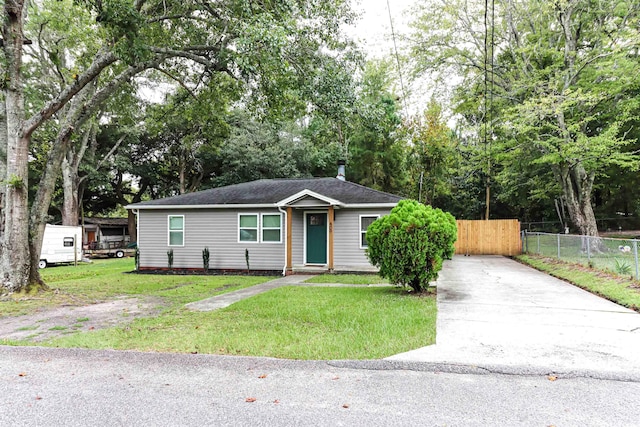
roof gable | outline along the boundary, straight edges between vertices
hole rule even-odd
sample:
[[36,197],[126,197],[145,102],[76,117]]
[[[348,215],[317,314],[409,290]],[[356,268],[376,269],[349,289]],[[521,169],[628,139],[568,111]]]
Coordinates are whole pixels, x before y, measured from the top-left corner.
[[283,200],[276,203],[279,206],[336,206],[342,204],[340,201],[327,197],[307,189],[305,189]]

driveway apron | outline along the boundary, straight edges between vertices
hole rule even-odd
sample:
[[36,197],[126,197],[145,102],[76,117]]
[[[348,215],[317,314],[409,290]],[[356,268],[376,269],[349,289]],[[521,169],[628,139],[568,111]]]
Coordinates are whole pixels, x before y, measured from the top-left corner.
[[437,282],[438,319],[436,344],[390,357],[390,360],[436,362],[485,366],[516,366],[547,369],[551,372],[569,372],[578,370],[640,373],[640,314],[599,297],[505,257],[493,256],[479,256],[473,257],[455,256],[453,260],[446,262]]

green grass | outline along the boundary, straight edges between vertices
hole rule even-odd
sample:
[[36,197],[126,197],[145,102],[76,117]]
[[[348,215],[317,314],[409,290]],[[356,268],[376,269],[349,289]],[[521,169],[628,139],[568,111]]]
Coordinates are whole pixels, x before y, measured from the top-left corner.
[[[384,357],[434,343],[436,326],[436,304],[434,295],[414,296],[397,287],[289,287],[281,288],[238,302],[225,309],[209,312],[192,312],[183,307],[186,303],[260,283],[272,279],[267,277],[237,276],[199,276],[128,274],[133,268],[133,259],[97,261],[89,265],[48,268],[41,273],[52,290],[41,294],[11,296],[0,301],[0,316],[33,313],[42,308],[67,305],[81,305],[124,297],[154,298],[162,305],[164,310],[154,317],[135,318],[131,323],[107,329],[80,331],[88,317],[78,318],[67,326],[53,326],[50,331],[59,331],[63,335],[38,344],[48,346],[171,352],[264,356],[298,359],[364,359]],[[386,282],[375,275],[327,275],[314,278],[316,283],[378,284]],[[29,338],[22,340],[1,340],[3,345],[32,345]]]
[[40,327],[37,325],[33,325],[31,326],[27,326],[21,327],[16,329],[16,331],[27,331],[36,330]]
[[263,356],[296,359],[364,359],[384,357],[435,343],[436,304],[434,295],[415,297],[401,289],[388,287],[378,288],[320,288],[286,287],[274,290],[234,304],[226,309],[202,313],[178,309],[155,318],[138,319],[126,326],[75,334],[44,342],[46,346],[150,351]]
[[321,284],[325,283],[352,284],[364,285],[375,284],[389,284],[388,280],[374,274],[364,274],[360,275],[350,274],[322,274],[313,277],[305,281],[307,283],[316,283]]
[[578,265],[547,258],[529,255],[522,255],[515,258],[518,260],[535,268],[572,283],[577,286],[624,306],[640,312],[640,283],[628,277],[622,277]]
[[149,297],[156,297],[167,306],[177,306],[219,294],[251,286],[272,279],[271,277],[239,276],[206,276],[126,274],[134,269],[134,262],[131,258],[118,259],[97,260],[90,264],[80,264],[76,266],[64,266],[47,268],[41,271],[41,275],[51,289],[37,294],[16,294],[0,299],[0,317],[30,314],[40,309],[66,305],[85,305],[104,301],[123,296],[132,297],[144,296]]

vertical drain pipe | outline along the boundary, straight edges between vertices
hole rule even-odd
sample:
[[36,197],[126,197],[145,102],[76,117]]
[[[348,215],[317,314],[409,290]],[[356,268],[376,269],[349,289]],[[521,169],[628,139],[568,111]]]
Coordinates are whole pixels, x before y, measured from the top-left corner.
[[291,249],[287,247],[287,214],[286,210],[284,210],[279,205],[277,210],[283,214],[283,220],[281,224],[281,230],[283,230],[282,237],[285,248],[284,255],[285,259],[282,274],[282,276],[286,276],[287,263],[287,259],[288,251]]
[[640,280],[640,275],[638,259],[638,241],[634,239],[633,244],[634,253],[635,263],[636,276],[636,280]]

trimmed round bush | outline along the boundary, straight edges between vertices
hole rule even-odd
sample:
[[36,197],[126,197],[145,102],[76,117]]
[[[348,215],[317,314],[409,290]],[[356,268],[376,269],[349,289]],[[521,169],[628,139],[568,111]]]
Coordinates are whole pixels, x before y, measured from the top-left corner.
[[366,235],[368,246],[367,255],[372,264],[380,268],[379,274],[395,284],[411,287],[416,293],[427,289],[430,281],[436,280],[444,259],[450,259],[454,253],[454,244],[457,238],[457,228],[455,219],[451,214],[413,200],[402,200],[389,214],[378,219],[368,227]]

